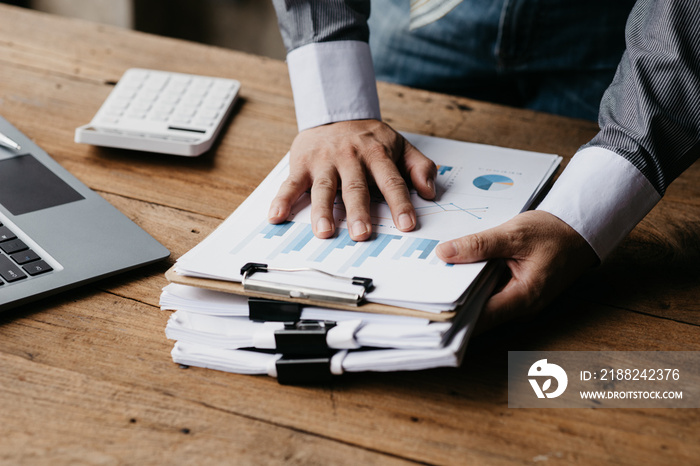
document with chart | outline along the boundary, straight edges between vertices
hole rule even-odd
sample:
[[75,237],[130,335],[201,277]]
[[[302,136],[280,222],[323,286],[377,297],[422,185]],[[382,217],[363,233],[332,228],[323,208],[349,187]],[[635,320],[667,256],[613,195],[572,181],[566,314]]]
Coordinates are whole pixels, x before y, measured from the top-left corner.
[[[498,225],[527,209],[556,170],[561,160],[559,156],[456,141],[405,133],[407,139],[438,165],[436,199],[424,200],[413,191],[412,196],[419,224],[413,232],[401,232],[393,224],[387,204],[379,196],[371,201],[373,235],[369,241],[357,242],[350,239],[345,220],[345,211],[339,194],[335,205],[336,236],[323,240],[314,237],[310,221],[310,200],[307,193],[297,203],[287,221],[276,225],[268,223],[266,216],[271,202],[289,171],[289,154],[285,157],[242,205],[214,232],[200,244],[177,261],[175,271],[180,275],[241,282],[241,266],[252,261],[282,268],[312,268],[336,275],[368,277],[373,280],[374,289],[366,295],[366,301],[435,312],[454,309],[462,300],[466,290],[483,269],[485,263],[452,265],[444,263],[435,255],[435,248],[441,242],[484,230]],[[335,281],[310,272],[288,274],[272,273],[256,274],[256,279],[332,288],[342,286]]]

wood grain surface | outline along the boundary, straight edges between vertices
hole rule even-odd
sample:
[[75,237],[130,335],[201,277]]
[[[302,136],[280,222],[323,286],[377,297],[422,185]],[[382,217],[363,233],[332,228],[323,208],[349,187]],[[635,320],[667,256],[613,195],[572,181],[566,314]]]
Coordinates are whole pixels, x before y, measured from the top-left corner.
[[[0,464],[504,464],[697,464],[700,459],[700,412],[696,409],[508,409],[507,404],[507,350],[700,350],[700,166],[696,164],[671,186],[665,198],[631,234],[609,261],[585,276],[539,319],[525,326],[507,327],[478,336],[470,344],[462,368],[385,374],[348,374],[323,387],[281,387],[273,378],[236,375],[198,368],[180,369],[170,358],[172,343],[163,334],[168,315],[157,306],[165,272],[176,258],[197,244],[243,201],[286,152],[297,130],[285,63],[227,50],[62,18],[0,5],[0,113],[62,164],[172,251],[167,261],[53,297],[0,315]],[[234,78],[242,81],[241,100],[214,149],[200,158],[188,158],[94,147],[73,143],[74,128],[89,122],[123,72],[131,66]],[[379,86],[383,115],[396,129],[463,140],[560,154],[567,160],[598,130],[596,124],[385,84]]]

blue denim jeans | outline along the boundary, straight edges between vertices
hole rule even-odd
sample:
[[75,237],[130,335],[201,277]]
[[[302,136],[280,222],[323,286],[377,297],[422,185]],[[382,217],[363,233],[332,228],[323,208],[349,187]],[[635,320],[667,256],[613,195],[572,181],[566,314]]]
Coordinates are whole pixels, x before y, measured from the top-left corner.
[[596,120],[601,97],[611,81],[624,50],[624,27],[635,0],[465,0],[443,18],[423,27],[409,32],[409,0],[373,0],[370,21],[370,44],[378,79],[420,88],[568,116]]

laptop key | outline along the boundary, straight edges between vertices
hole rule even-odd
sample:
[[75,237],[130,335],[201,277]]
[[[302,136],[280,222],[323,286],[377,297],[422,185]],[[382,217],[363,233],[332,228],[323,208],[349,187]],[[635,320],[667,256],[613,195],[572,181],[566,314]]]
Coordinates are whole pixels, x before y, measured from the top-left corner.
[[31,263],[27,265],[23,266],[23,268],[29,275],[34,276],[49,272],[53,270],[44,260],[40,260]]
[[16,253],[11,255],[11,257],[17,264],[21,265],[41,259],[33,250],[29,249],[24,251]]
[[10,229],[5,226],[0,226],[0,242],[16,239],[16,236]]
[[0,244],[0,248],[7,254],[11,254],[28,249],[28,246],[22,241],[18,239],[15,239],[10,241],[6,241]]
[[0,276],[6,281],[10,283],[26,278],[26,274],[20,270],[17,266],[4,255],[0,255]]

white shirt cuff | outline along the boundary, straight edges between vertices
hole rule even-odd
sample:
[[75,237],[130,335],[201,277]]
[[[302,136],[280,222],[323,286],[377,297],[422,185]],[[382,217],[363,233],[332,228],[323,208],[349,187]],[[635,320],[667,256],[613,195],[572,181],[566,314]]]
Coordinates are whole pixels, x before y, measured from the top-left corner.
[[374,71],[369,44],[361,41],[335,41],[308,44],[293,50],[287,56],[287,60],[295,104],[296,114],[299,131],[332,122],[359,119],[381,119]]
[[575,155],[548,194],[537,209],[551,213],[571,226],[590,244],[601,260],[605,260],[614,249],[659,201],[661,197],[644,175],[626,159],[612,151],[598,147],[588,147]]

